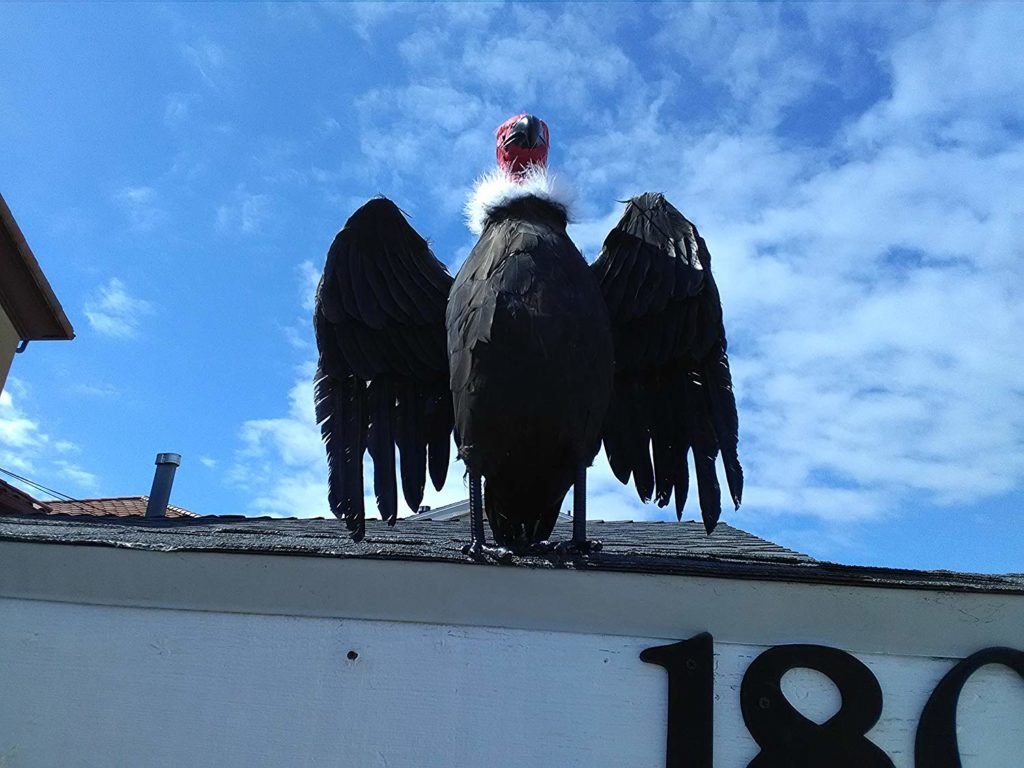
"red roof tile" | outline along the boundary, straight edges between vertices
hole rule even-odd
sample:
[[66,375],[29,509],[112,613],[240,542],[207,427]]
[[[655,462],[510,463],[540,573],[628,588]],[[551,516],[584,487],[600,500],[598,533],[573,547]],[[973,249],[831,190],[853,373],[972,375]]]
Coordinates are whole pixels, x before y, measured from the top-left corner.
[[[127,496],[63,501],[47,501],[46,505],[50,508],[48,514],[130,517],[145,517],[149,496]],[[193,517],[198,517],[197,514],[183,508],[169,504],[166,511],[166,517],[170,518]]]
[[[73,500],[53,500],[41,501],[0,478],[0,514],[39,514],[62,515],[84,515],[98,517],[144,517],[148,503],[149,497],[144,495],[140,496],[111,497]],[[200,516],[182,507],[168,505],[166,512],[167,518],[194,518]]]

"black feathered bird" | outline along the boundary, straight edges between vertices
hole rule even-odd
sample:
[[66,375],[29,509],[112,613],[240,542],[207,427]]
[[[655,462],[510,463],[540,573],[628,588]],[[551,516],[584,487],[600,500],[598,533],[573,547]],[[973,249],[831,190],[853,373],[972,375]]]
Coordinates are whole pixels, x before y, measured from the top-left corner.
[[[315,382],[316,413],[328,454],[330,507],[358,540],[364,537],[363,454],[368,449],[373,460],[376,501],[383,518],[393,524],[397,516],[396,447],[405,502],[415,510],[422,500],[427,472],[438,490],[446,479],[451,431],[469,474],[473,554],[544,548],[568,489],[575,485],[574,531],[570,549],[586,551],[594,546],[585,536],[585,473],[603,442],[613,471],[624,484],[632,478],[640,498],[665,506],[673,495],[680,518],[688,489],[687,453],[692,452],[703,521],[710,534],[722,513],[715,461],[721,451],[732,500],[738,508],[744,481],[737,454],[738,425],[719,298],[706,245],[694,226],[658,193],[633,197],[593,265],[588,265],[567,234],[568,200],[555,178],[547,173],[548,126],[533,115],[516,115],[497,130],[498,169],[481,180],[467,208],[470,227],[481,236],[454,280],[393,202],[381,196],[354,212],[331,246],[317,294],[314,321],[320,356]],[[499,549],[485,547],[484,511]]]

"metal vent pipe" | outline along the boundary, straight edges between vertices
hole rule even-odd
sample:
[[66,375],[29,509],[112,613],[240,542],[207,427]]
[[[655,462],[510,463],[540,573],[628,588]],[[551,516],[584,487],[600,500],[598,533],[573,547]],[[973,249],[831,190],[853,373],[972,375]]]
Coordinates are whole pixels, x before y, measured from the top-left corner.
[[145,514],[146,518],[164,517],[169,500],[176,470],[182,460],[180,454],[174,453],[158,453],[155,460],[156,468]]

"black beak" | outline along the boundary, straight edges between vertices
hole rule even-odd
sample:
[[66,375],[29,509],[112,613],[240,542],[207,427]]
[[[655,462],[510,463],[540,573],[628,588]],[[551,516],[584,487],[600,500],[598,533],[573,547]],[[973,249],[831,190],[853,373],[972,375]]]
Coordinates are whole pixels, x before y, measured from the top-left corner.
[[513,145],[525,148],[536,148],[545,144],[545,140],[540,119],[532,115],[526,115],[517,121],[506,139],[503,146],[507,148]]

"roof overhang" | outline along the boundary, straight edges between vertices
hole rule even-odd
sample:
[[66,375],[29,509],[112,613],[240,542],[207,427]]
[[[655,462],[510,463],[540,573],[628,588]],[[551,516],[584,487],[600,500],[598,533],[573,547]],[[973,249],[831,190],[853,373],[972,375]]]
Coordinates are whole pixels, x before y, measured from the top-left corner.
[[796,638],[835,645],[853,652],[957,657],[990,645],[1019,645],[1024,595],[952,592],[871,586],[834,585],[715,576],[655,574],[346,557],[281,555],[215,551],[164,551],[0,539],[0,598],[188,611],[370,620],[655,638],[683,638],[708,629],[721,641],[754,645],[790,644]]
[[0,194],[0,274],[4,275],[0,283],[0,303],[21,339],[26,340],[45,340],[49,339],[68,340],[74,338],[74,330],[4,199]]
[[38,501],[27,493],[0,478],[0,514],[26,514],[49,513],[53,510],[46,503]]

